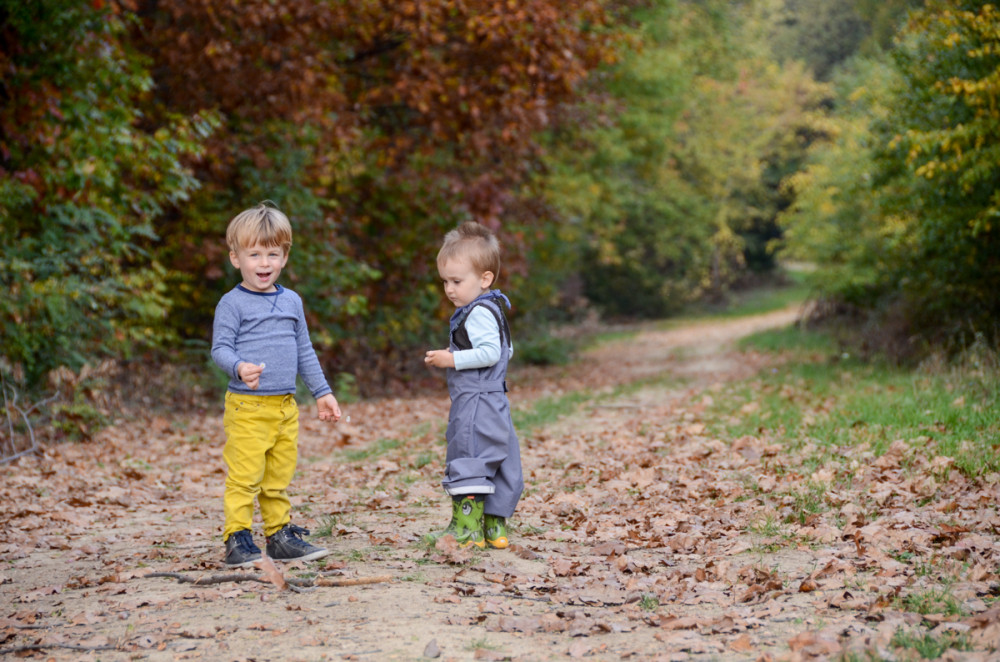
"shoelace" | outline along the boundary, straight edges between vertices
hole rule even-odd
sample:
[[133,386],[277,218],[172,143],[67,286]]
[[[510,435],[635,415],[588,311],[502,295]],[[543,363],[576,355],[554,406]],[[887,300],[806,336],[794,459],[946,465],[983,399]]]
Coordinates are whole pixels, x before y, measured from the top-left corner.
[[252,537],[248,534],[244,532],[236,533],[236,546],[239,551],[249,553],[253,553],[253,546]]
[[294,524],[289,524],[286,529],[288,535],[293,536],[299,538],[304,535],[311,535],[309,530]]

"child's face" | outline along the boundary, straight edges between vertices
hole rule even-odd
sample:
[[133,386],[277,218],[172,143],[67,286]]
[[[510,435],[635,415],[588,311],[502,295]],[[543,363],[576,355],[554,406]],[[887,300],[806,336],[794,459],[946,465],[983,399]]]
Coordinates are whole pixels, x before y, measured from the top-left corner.
[[494,277],[492,272],[477,273],[469,260],[460,258],[452,258],[438,265],[439,273],[444,285],[445,296],[457,307],[461,307],[470,303],[482,294],[488,291]]
[[288,256],[281,247],[266,247],[258,243],[248,247],[241,247],[236,251],[230,251],[230,259],[233,266],[240,270],[243,280],[243,287],[254,292],[272,292],[276,290],[275,284],[282,269],[288,260]]

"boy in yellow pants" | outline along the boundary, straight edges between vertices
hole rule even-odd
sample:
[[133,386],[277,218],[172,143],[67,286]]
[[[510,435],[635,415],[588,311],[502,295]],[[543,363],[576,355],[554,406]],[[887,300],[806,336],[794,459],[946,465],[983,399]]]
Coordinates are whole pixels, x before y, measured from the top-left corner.
[[239,213],[229,224],[226,236],[231,264],[241,272],[242,282],[222,297],[216,308],[213,331],[212,358],[230,377],[225,400],[224,426],[227,439],[223,453],[227,469],[224,496],[224,519],[225,564],[229,567],[248,566],[261,559],[261,550],[254,544],[251,531],[254,499],[258,502],[264,524],[267,556],[277,560],[315,560],[330,553],[301,539],[310,532],[291,523],[288,489],[297,463],[298,409],[294,396],[298,374],[316,399],[320,420],[336,422],[341,416],[341,409],[328,384],[311,343],[300,296],[276,282],[288,259],[293,235],[288,217],[273,206],[262,204]]

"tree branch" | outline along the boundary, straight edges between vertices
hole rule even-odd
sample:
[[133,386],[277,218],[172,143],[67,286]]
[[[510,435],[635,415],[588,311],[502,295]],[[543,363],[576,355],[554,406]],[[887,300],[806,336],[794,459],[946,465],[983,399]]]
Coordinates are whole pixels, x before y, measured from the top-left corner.
[[[228,574],[194,577],[182,573],[168,572],[153,572],[142,577],[165,577],[177,579],[178,582],[200,585],[208,585],[229,582],[242,582],[249,581],[268,584],[273,582],[263,577],[242,573],[232,573]],[[381,575],[379,576],[346,578],[318,577],[316,579],[286,578],[287,583],[292,590],[303,588],[322,586],[327,587],[350,586],[390,582],[394,579],[392,575]]]

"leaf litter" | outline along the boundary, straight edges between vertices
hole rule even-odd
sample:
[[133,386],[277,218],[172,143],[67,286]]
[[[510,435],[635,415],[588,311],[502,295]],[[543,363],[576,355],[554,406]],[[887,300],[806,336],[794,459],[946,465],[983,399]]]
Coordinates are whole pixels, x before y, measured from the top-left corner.
[[[449,660],[650,659],[811,660],[889,654],[901,633],[961,642],[961,659],[990,659],[1000,639],[1000,493],[997,476],[965,477],[925,439],[896,439],[880,457],[865,447],[816,461],[814,446],[786,447],[772,430],[731,440],[711,437],[707,406],[723,387],[777,365],[779,357],[732,350],[732,340],[756,330],[791,322],[794,310],[732,321],[703,323],[666,331],[645,328],[628,340],[602,344],[569,367],[512,370],[512,406],[516,411],[567,393],[588,393],[573,414],[520,431],[527,489],[511,525],[513,545],[506,551],[461,549],[447,535],[431,547],[420,542],[424,533],[444,526],[449,510],[439,487],[448,404],[446,390],[346,405],[356,422],[327,426],[303,407],[299,471],[291,487],[294,518],[334,553],[317,564],[260,562],[252,582],[229,580],[221,563],[222,426],[219,412],[176,419],[162,415],[119,423],[90,444],[57,444],[3,467],[0,557],[7,562],[0,576],[2,651],[40,659],[246,659]],[[817,418],[829,404],[807,393],[793,394]],[[823,507],[804,508],[809,498]]]

